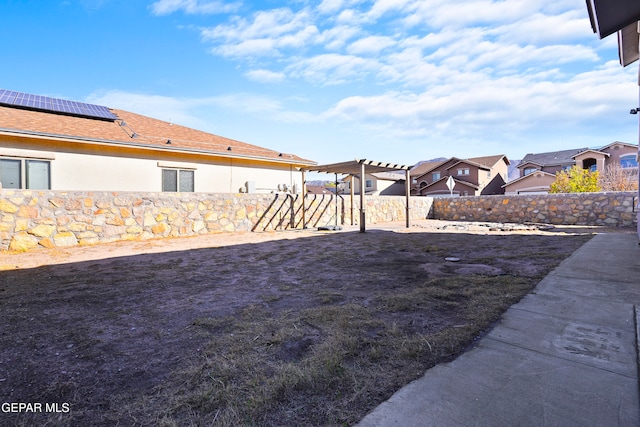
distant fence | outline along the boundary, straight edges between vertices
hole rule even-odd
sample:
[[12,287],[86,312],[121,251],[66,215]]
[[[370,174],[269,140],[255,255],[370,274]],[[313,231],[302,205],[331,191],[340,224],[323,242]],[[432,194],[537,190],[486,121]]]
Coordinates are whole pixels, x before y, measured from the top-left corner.
[[[38,247],[60,247],[95,244],[104,242],[185,236],[225,232],[286,230],[317,227],[327,225],[358,224],[360,215],[360,197],[346,197],[331,195],[307,195],[303,205],[301,196],[284,193],[265,194],[175,193],[103,192],[71,192],[0,189],[0,250],[23,251]],[[410,197],[410,219],[415,220],[430,218],[450,220],[501,222],[534,222],[538,223],[630,227],[635,224],[636,193],[585,193],[555,195],[458,197],[446,198]],[[365,207],[367,225],[406,220],[406,198],[401,196],[366,196]]]

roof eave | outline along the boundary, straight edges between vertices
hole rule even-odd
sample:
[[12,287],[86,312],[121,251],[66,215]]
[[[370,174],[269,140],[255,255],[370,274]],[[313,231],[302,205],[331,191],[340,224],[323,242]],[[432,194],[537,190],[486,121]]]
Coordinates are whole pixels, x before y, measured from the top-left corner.
[[227,158],[265,161],[293,165],[300,167],[310,167],[318,163],[302,159],[301,160],[269,157],[252,155],[232,154],[228,152],[223,152],[186,148],[164,147],[154,146],[146,144],[103,139],[64,135],[41,132],[19,130],[4,128],[0,128],[0,135],[6,135],[22,137],[31,137],[39,139],[52,139],[60,141],[80,142],[95,145],[103,145],[133,148],[155,151],[177,153],[196,154]]

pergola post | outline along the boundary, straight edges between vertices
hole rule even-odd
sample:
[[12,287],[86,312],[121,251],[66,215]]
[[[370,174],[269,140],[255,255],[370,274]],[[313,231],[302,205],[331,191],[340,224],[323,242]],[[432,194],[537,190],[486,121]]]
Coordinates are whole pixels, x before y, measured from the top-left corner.
[[350,177],[350,215],[351,223],[352,227],[355,223],[354,212],[354,197],[355,189],[354,190],[355,179],[353,173]]
[[360,231],[361,233],[365,232],[366,228],[365,222],[366,222],[365,197],[366,186],[365,177],[365,165],[362,160],[360,163]]
[[405,186],[406,196],[406,228],[410,228],[410,184],[411,186],[410,177],[410,170],[406,168],[406,182]]
[[304,229],[308,228],[306,226],[306,185],[305,171],[304,169],[300,172],[302,172],[302,228]]

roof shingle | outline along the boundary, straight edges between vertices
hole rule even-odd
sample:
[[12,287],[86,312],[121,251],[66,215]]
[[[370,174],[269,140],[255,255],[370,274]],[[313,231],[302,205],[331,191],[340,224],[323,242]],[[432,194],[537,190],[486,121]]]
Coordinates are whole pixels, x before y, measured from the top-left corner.
[[40,111],[28,110],[7,106],[0,106],[0,131],[73,139],[79,142],[86,141],[109,144],[139,146],[164,150],[185,151],[228,157],[258,158],[272,161],[314,166],[315,162],[290,154],[283,153],[235,140],[152,118],[123,110],[110,109],[119,118],[115,121],[100,120]]

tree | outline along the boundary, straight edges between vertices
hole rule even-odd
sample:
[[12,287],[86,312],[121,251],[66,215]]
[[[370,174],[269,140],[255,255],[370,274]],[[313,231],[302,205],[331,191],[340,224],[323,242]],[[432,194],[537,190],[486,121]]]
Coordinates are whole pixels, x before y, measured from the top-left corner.
[[598,182],[598,172],[573,166],[571,169],[557,172],[556,175],[556,181],[550,185],[550,193],[567,193],[590,192],[596,192],[601,191]]
[[603,192],[604,191],[638,191],[638,168],[624,168],[618,164],[610,164],[599,177],[599,184]]

